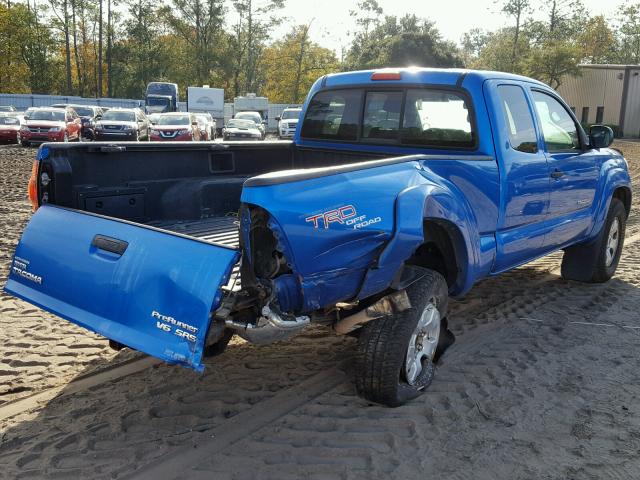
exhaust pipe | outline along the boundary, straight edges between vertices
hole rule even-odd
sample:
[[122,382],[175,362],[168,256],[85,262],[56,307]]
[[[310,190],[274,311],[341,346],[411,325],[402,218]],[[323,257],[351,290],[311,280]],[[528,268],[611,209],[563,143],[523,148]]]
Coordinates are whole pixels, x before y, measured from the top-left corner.
[[358,312],[339,321],[334,324],[334,329],[338,334],[345,335],[361,327],[368,322],[392,314],[399,313],[412,307],[408,296],[405,289],[388,295],[382,298],[370,306]]

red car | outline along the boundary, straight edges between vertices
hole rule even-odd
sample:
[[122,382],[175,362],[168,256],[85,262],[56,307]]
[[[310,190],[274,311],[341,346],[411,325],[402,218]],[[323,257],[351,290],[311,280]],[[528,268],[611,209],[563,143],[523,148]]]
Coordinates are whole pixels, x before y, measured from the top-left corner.
[[19,118],[13,115],[2,115],[0,118],[0,142],[2,143],[6,142],[15,143],[19,143],[20,139],[20,130],[21,124]]
[[151,141],[194,141],[201,140],[201,132],[197,120],[193,114],[177,112],[175,113],[169,113],[161,114],[156,123],[152,128],[151,133]]
[[30,113],[20,130],[21,144],[28,147],[31,143],[56,142],[65,142],[75,140],[80,141],[82,124],[80,119],[73,109],[69,108],[38,108]]

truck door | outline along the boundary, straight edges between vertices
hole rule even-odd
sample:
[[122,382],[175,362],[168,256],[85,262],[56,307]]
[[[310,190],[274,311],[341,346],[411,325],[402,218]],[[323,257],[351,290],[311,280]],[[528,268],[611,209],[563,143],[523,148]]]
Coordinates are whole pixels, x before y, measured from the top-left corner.
[[489,105],[493,105],[491,120],[494,126],[494,140],[499,161],[501,180],[501,204],[496,235],[497,251],[493,272],[499,272],[524,262],[540,253],[543,246],[544,234],[543,228],[547,213],[549,198],[549,170],[546,156],[542,148],[536,128],[532,108],[523,87],[516,82],[490,81],[485,83],[484,91]]
[[591,207],[594,199],[598,175],[598,170],[596,162],[597,152],[584,148],[578,125],[568,109],[560,99],[550,92],[532,89],[531,94],[535,107],[538,124],[544,138],[544,146],[550,172],[550,201],[548,215],[548,230],[544,243],[547,248],[558,247],[585,234],[591,223]]

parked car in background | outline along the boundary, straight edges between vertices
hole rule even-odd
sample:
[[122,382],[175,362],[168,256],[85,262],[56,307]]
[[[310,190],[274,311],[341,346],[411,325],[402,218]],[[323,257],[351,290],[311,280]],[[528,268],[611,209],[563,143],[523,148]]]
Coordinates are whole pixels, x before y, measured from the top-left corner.
[[95,124],[100,120],[103,112],[102,108],[97,106],[77,105],[70,105],[70,107],[74,109],[80,118],[82,125],[82,137],[87,138],[94,139],[95,135]]
[[278,122],[278,135],[280,139],[289,138],[293,138],[297,127],[299,118],[301,113],[301,108],[286,108],[279,117],[275,117]]
[[15,112],[16,110],[17,109],[13,106],[9,105],[0,105],[0,112]]
[[247,120],[253,121],[255,123],[256,127],[261,133],[261,139],[263,140],[266,135],[265,122],[262,118],[261,114],[256,111],[245,111],[243,112],[239,112],[234,115],[234,119],[238,119]]
[[117,140],[132,141],[149,140],[151,127],[150,123],[143,112],[139,109],[130,109],[112,108],[103,114],[101,119],[95,124],[95,140],[99,141],[104,140]]
[[81,140],[81,120],[75,111],[71,108],[59,108],[46,107],[42,108],[37,108],[31,112],[20,129],[20,141],[23,146],[28,146],[34,143],[79,141]]
[[193,114],[184,112],[163,113],[151,130],[151,140],[156,141],[193,141],[201,139],[201,133],[197,120]]
[[245,119],[238,119],[237,118],[229,120],[223,131],[223,140],[263,140],[263,134],[257,127],[256,123],[254,121]]
[[20,129],[23,121],[21,116],[8,114],[4,112],[0,112],[0,143],[20,143]]
[[30,114],[39,108],[43,108],[41,107],[28,107],[23,114],[25,119],[28,119]]
[[207,140],[215,140],[217,133],[217,123],[210,113],[195,113],[196,118],[200,121],[202,121],[205,125],[206,130],[207,134]]

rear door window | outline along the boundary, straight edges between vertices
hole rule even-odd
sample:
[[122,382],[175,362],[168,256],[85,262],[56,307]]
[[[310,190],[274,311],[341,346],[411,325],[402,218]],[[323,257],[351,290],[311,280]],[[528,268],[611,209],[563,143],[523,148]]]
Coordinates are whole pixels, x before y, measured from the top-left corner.
[[471,117],[469,106],[462,96],[454,92],[431,89],[409,89],[407,93],[400,139],[403,144],[415,145],[451,147],[470,147],[474,145],[474,137],[472,132]]
[[400,125],[401,113],[403,97],[403,92],[399,91],[389,91],[385,92],[367,92],[365,102],[362,137],[364,139],[370,139],[374,141],[390,141],[397,142]]
[[321,92],[314,96],[309,105],[303,124],[301,135],[306,138],[329,139],[347,141],[353,141],[357,140],[361,108],[362,90],[329,90]]

